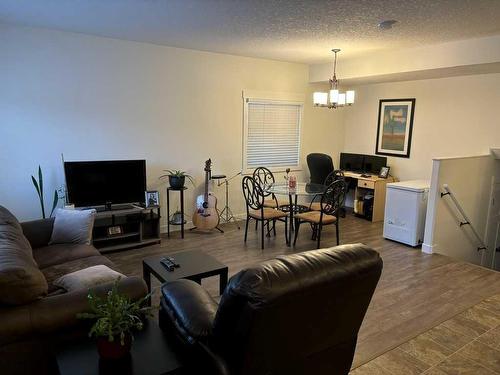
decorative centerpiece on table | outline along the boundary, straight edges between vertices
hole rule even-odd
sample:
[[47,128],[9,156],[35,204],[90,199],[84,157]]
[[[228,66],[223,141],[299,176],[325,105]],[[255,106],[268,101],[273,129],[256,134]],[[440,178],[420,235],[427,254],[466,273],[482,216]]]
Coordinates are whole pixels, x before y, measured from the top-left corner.
[[100,297],[91,292],[87,295],[91,313],[79,313],[77,317],[83,319],[91,319],[95,321],[89,332],[89,337],[97,337],[97,347],[100,357],[104,359],[119,359],[124,357],[129,354],[133,338],[132,331],[143,329],[143,322],[142,318],[150,313],[151,308],[142,306],[151,295],[150,293],[139,301],[133,302],[126,296],[119,293],[118,288],[119,279],[117,279],[112,288],[104,298]]
[[289,175],[291,170],[289,169],[291,168],[286,168],[285,173],[284,180],[285,178],[286,184],[287,186],[289,182],[289,177],[290,177]]
[[184,171],[178,170],[163,170],[168,173],[159,177],[161,179],[167,177],[168,177],[169,181],[170,187],[174,189],[180,189],[184,188],[185,184],[185,179],[188,178],[190,182],[194,185],[194,181],[192,177]]

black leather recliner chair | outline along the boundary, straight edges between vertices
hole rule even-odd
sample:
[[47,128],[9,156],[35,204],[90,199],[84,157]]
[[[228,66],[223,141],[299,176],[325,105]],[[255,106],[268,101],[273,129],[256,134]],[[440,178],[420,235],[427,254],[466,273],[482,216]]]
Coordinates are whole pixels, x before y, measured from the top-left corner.
[[348,374],[353,358],[359,329],[379,279],[383,266],[381,258],[377,252],[361,244],[357,244],[317,250],[279,257],[240,272],[232,277],[218,305],[202,287],[192,281],[180,280],[163,285],[160,313],[160,326],[165,330],[176,335],[186,350],[193,372],[206,374],[210,373],[247,375],[274,374],[289,374],[339,375]]

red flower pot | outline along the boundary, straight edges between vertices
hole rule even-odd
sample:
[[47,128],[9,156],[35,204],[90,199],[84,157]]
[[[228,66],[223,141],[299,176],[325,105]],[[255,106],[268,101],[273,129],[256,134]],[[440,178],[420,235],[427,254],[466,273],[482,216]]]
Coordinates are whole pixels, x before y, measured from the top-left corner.
[[115,337],[114,341],[110,342],[107,337],[99,337],[97,340],[97,346],[98,352],[101,358],[106,359],[119,359],[124,357],[130,353],[132,339],[130,334],[126,334],[124,341],[124,345],[121,345],[120,337]]

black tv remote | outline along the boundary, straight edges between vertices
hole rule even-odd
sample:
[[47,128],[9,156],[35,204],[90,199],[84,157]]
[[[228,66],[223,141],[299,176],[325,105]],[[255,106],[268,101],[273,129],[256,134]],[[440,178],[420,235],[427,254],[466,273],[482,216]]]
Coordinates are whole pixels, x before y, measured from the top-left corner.
[[166,258],[164,258],[160,260],[160,262],[167,270],[171,272],[175,270],[173,269],[180,267],[180,265],[179,264],[175,262],[174,258],[170,257]]

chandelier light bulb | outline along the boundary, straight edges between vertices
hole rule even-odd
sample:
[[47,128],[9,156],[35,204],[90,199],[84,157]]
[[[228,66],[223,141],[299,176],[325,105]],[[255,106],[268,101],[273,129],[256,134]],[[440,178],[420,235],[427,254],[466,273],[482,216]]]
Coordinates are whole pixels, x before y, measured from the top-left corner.
[[346,104],[350,105],[354,103],[355,97],[355,91],[353,90],[350,90],[346,91]]
[[345,105],[346,103],[346,94],[344,93],[340,93],[338,96],[338,105],[341,106]]
[[324,92],[314,92],[313,97],[314,106],[315,105],[327,105],[328,98],[328,94]]
[[339,99],[339,90],[335,89],[331,89],[333,90],[330,90],[330,103],[338,103]]

